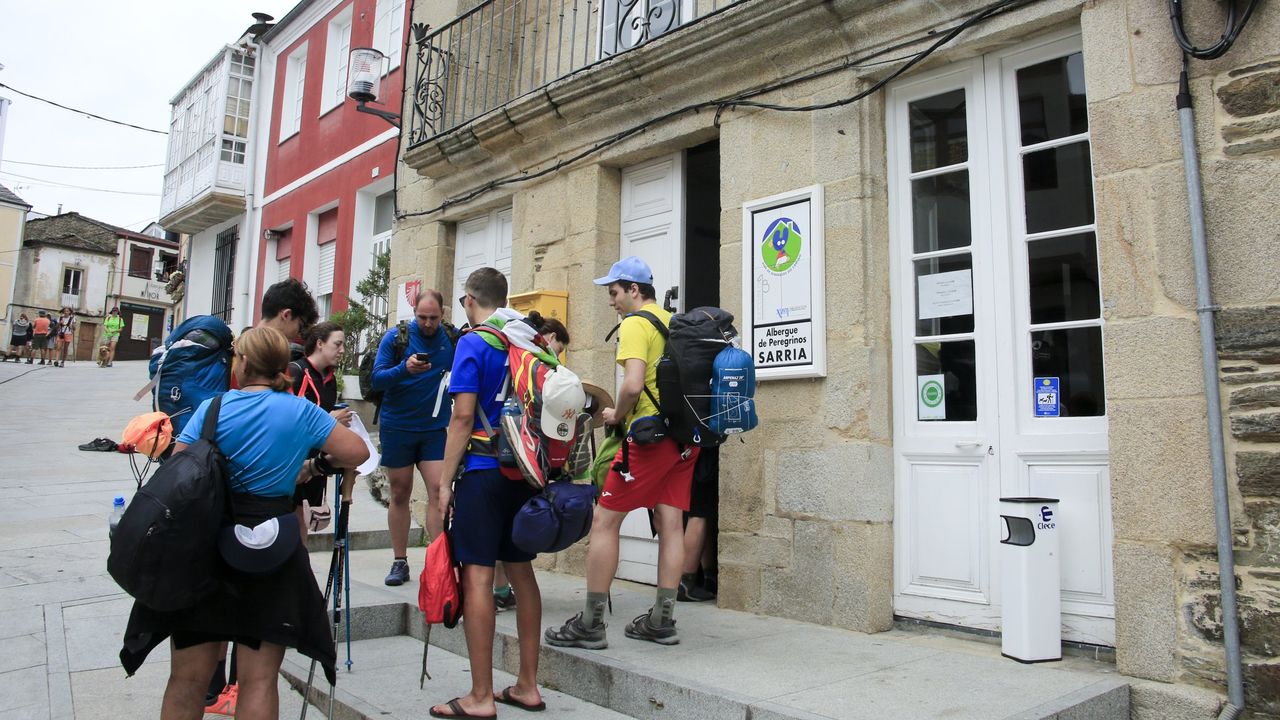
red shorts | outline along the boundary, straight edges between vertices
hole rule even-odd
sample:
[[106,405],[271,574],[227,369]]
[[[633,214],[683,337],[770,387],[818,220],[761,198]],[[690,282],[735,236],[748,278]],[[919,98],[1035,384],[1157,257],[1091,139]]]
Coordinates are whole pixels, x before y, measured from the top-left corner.
[[[608,510],[627,512],[640,508],[652,509],[659,504],[670,506],[685,511],[689,510],[692,476],[700,448],[690,447],[683,458],[681,447],[673,440],[668,439],[656,444],[642,445],[632,443],[628,450],[631,479],[627,479],[616,470],[611,470],[604,483],[599,505]],[[614,463],[621,462],[622,454],[621,448]]]

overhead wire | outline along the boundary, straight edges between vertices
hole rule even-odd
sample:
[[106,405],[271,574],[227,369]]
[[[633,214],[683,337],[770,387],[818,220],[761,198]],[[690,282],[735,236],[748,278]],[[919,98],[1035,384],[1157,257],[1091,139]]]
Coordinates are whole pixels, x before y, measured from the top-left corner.
[[121,170],[144,169],[164,167],[165,163],[160,163],[141,165],[107,166],[84,166],[52,164],[4,159],[3,163],[47,168],[81,170]]
[[[739,107],[746,107],[785,112],[809,112],[848,105],[872,95],[953,40],[964,31],[993,17],[1039,1],[1035,0],[1000,0],[981,9],[950,28],[931,31],[923,36],[897,43],[854,59],[847,59],[827,67],[734,95],[687,105],[664,113],[611,136],[574,155],[562,159],[538,171],[515,174],[491,181],[468,192],[447,199],[431,209],[397,214],[398,219],[427,216],[466,202],[505,186],[534,180],[554,173],[655,126],[682,115],[716,108],[715,123],[717,127],[724,111]],[[844,70],[888,64],[903,60],[907,62],[868,88],[852,96],[827,103],[796,106],[750,101],[755,97]],[[880,60],[885,56],[936,36],[940,38],[926,48],[903,58]]]
[[168,132],[145,127],[105,117],[88,111],[75,108],[22,91],[4,83],[0,83],[0,88],[4,88],[23,96],[75,113],[106,122],[139,130],[151,133],[167,136]]
[[41,185],[115,194],[132,195],[154,197],[160,197],[161,193],[151,193],[127,191],[104,188],[100,188],[70,184],[42,178],[38,178],[5,171],[0,171],[0,175],[5,175],[21,179],[35,185]]

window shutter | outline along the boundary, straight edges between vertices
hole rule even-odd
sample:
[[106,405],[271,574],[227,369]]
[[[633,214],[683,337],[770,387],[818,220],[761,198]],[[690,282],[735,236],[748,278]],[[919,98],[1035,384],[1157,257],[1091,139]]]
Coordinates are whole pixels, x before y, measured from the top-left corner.
[[319,268],[316,295],[326,295],[333,292],[335,259],[336,255],[336,241],[319,247]]
[[287,257],[278,261],[277,272],[277,282],[282,282],[290,278],[291,260]]

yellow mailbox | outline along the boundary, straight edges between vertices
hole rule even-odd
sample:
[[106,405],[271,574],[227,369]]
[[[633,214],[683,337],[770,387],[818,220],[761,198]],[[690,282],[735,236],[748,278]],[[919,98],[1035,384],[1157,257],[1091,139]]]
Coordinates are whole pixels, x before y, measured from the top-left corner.
[[535,310],[544,318],[554,318],[567,325],[567,303],[568,293],[564,291],[546,290],[535,290],[535,291],[511,295],[507,298],[509,307],[521,313],[526,315]]

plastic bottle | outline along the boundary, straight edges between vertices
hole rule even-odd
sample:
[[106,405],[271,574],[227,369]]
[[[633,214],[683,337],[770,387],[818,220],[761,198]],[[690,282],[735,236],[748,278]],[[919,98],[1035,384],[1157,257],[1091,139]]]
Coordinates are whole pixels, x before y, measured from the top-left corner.
[[109,522],[109,537],[113,535],[125,511],[125,499],[123,495],[115,495],[113,502],[113,507]]

